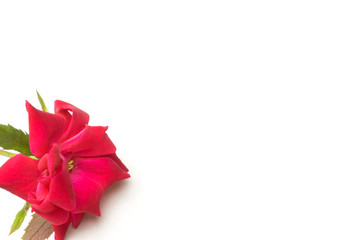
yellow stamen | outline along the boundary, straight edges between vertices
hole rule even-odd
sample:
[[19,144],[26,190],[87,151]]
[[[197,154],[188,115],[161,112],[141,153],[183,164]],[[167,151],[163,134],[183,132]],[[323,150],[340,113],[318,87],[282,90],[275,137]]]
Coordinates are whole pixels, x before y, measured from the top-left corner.
[[70,173],[74,167],[74,163],[75,161],[71,159],[72,160],[67,161],[67,164],[66,162],[68,169]]

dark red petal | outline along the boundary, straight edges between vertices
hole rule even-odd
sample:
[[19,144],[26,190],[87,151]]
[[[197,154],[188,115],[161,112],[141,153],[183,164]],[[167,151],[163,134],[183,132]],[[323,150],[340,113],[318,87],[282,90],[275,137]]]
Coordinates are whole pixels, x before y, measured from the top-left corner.
[[116,163],[123,169],[123,170],[127,172],[129,171],[128,169],[122,162],[116,154],[113,154],[108,157],[112,158],[115,162]]
[[29,116],[29,137],[30,149],[33,154],[38,158],[40,158],[49,151],[51,145],[59,140],[64,132],[65,128],[65,119],[63,116],[49,113],[41,111],[33,107],[30,103],[26,102],[26,106]]
[[30,204],[31,202],[31,207],[35,210],[42,213],[48,213],[56,211],[59,207],[55,205],[48,200],[48,197],[43,200],[39,200],[36,195],[34,198],[33,194],[29,194],[29,198],[28,200]]
[[[85,128],[89,121],[89,115],[85,112],[78,108],[68,103],[59,100],[55,100],[55,113],[61,115],[63,115],[67,120],[67,128],[64,134],[61,139],[61,141],[63,141],[72,137],[78,133]],[[72,111],[72,115],[68,112],[68,111]]]
[[39,203],[40,205],[42,201],[37,199],[37,197],[35,192],[29,192],[28,196],[27,197],[27,202],[31,203],[32,208],[34,208],[34,206],[39,206]]
[[37,179],[40,174],[37,168],[38,160],[35,160],[21,154],[19,154],[7,160],[0,168],[0,187],[16,195],[25,200],[27,200],[28,194],[31,192],[35,192],[37,187]]
[[71,221],[70,217],[69,220],[65,223],[61,225],[52,225],[53,228],[55,233],[55,240],[64,240],[65,236],[71,222]]
[[73,227],[76,228],[78,227],[83,218],[85,214],[83,213],[71,213],[72,223]]
[[100,216],[100,209],[99,205],[101,197],[105,189],[107,188],[116,181],[124,179],[129,177],[129,174],[121,169],[111,158],[107,158],[78,158],[74,161],[76,166],[71,174],[71,180],[73,184],[75,192],[76,204],[76,208],[75,213],[88,212]]
[[54,144],[51,148],[49,154],[45,155],[47,156],[47,165],[50,177],[53,177],[56,173],[62,164],[62,161],[60,157],[60,150],[58,145],[56,144]]
[[48,174],[48,170],[43,170],[45,171],[41,172],[40,177],[37,179],[38,183],[44,184],[45,186],[49,187],[51,179],[49,175]]
[[105,132],[107,129],[107,127],[96,126],[96,127],[91,126],[87,126],[84,130],[77,135],[61,144],[61,148],[63,152],[72,152],[73,157],[94,157],[107,155],[115,153],[116,148],[109,138]]
[[52,178],[49,189],[49,201],[50,201],[54,204],[66,210],[70,211],[74,209],[75,207],[75,196],[74,189],[70,180],[70,174],[68,170],[65,162],[63,162],[63,165],[61,170]]
[[69,212],[64,210],[60,208],[55,208],[57,209],[51,212],[43,212],[36,210],[38,209],[33,208],[38,215],[48,221],[53,225],[60,225],[65,223],[68,222],[69,218]]

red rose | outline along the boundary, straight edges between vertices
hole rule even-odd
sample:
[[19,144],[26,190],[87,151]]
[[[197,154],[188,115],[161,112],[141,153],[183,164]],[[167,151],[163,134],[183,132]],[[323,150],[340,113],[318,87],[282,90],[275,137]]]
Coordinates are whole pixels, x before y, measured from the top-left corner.
[[104,190],[116,181],[130,177],[128,170],[115,153],[116,149],[106,133],[107,127],[94,127],[88,125],[89,117],[85,112],[68,103],[57,100],[55,104],[55,114],[53,114],[35,109],[32,105],[26,102],[26,106],[29,116],[29,136],[31,153],[40,160],[36,160],[21,154],[11,158],[0,167],[0,187],[5,189],[31,203],[32,210],[52,224],[55,232],[55,240],[63,240],[70,223],[76,228],[80,223],[85,213],[90,213],[100,216],[99,203]]

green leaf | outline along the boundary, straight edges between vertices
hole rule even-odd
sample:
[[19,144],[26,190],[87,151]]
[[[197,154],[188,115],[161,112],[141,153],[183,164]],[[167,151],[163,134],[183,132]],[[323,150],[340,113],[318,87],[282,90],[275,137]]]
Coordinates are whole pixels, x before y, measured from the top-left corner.
[[35,213],[32,217],[33,217],[29,224],[25,230],[25,234],[22,237],[23,240],[43,240],[49,238],[53,232],[53,229],[50,223]]
[[43,111],[48,112],[48,110],[46,106],[44,101],[40,95],[38,91],[35,92],[37,92],[37,96],[40,103]]
[[0,124],[0,146],[4,149],[17,151],[25,155],[30,156],[32,155],[29,144],[29,135],[21,130],[15,128],[9,124],[8,125],[4,125]]
[[11,227],[10,234],[8,235],[10,235],[14,232],[19,229],[23,222],[26,216],[27,212],[30,207],[30,205],[27,201],[24,206],[17,214],[13,223]]

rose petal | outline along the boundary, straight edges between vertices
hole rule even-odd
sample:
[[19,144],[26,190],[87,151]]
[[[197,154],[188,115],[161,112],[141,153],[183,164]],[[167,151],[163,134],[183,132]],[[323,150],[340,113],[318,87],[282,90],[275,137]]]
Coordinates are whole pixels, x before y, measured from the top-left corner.
[[46,154],[39,160],[38,169],[41,172],[45,170],[47,170],[48,166],[47,163],[48,165],[48,154]]
[[37,198],[37,196],[34,197],[32,194],[29,194],[29,197],[28,202],[31,203],[31,207],[35,210],[39,212],[46,213],[50,213],[57,210],[59,207],[55,205],[48,200],[48,196],[43,200]]
[[76,158],[75,165],[76,163],[76,168],[73,170],[72,175],[77,174],[81,175],[85,179],[90,179],[98,183],[105,189],[112,185],[116,181],[122,180],[131,177],[128,173],[120,168],[119,165],[114,162],[111,158],[105,157],[99,157],[97,158]]
[[90,179],[86,179],[83,175],[77,174],[71,174],[71,180],[73,184],[75,193],[76,205],[76,209],[72,212],[77,213],[81,213],[88,212],[100,216],[100,210],[99,203],[104,190],[102,186],[98,183]]
[[70,211],[74,209],[75,207],[75,196],[74,189],[70,180],[70,174],[64,161],[63,164],[62,168],[52,179],[50,183],[49,194],[49,201],[50,201],[54,204],[66,210]]
[[71,174],[71,180],[73,184],[75,192],[76,204],[76,208],[75,213],[88,212],[100,216],[100,209],[99,205],[101,197],[105,189],[107,188],[116,181],[124,179],[129,177],[129,174],[121,169],[111,158],[107,158],[78,158],[74,161],[76,166],[73,170]]
[[115,153],[116,148],[109,138],[105,132],[107,129],[107,127],[96,126],[96,127],[91,126],[87,126],[84,130],[77,135],[61,144],[61,149],[62,147],[63,152],[72,152],[73,157],[94,157],[107,155]]
[[38,215],[48,221],[53,225],[60,225],[66,223],[69,219],[69,212],[64,210],[60,208],[56,208],[55,210],[51,212],[47,212],[37,211],[37,210],[33,208]]
[[62,160],[60,157],[60,150],[58,145],[56,144],[54,144],[51,148],[49,154],[45,155],[47,158],[47,165],[50,177],[53,177],[56,173],[62,164]]
[[31,104],[26,101],[26,108],[28,112],[29,116],[29,137],[30,149],[33,154],[38,158],[40,158],[49,151],[50,146],[60,138],[64,132],[65,126],[65,119],[63,116],[49,113],[34,108]]
[[48,170],[43,170],[45,171],[41,172],[40,176],[37,180],[39,184],[40,183],[48,187],[49,187],[51,179],[48,173]]
[[78,227],[83,218],[85,214],[83,213],[71,213],[72,223],[73,227],[76,228]]
[[38,183],[36,191],[36,198],[38,201],[42,201],[43,200],[48,196],[49,190],[48,186],[44,185],[45,184]]
[[[67,120],[67,128],[61,139],[61,141],[63,141],[72,137],[78,133],[85,128],[89,121],[89,115],[85,112],[78,108],[68,103],[59,100],[55,100],[55,113],[61,115],[63,115]],[[72,115],[68,112],[71,111]]]
[[39,172],[37,168],[38,160],[35,160],[21,154],[19,154],[7,160],[0,168],[0,187],[16,195],[25,200],[27,200],[28,194],[31,192],[35,192],[37,187],[37,179],[39,176]]
[[65,236],[71,222],[71,221],[70,217],[69,219],[66,223],[59,225],[52,225],[53,228],[55,233],[55,240],[64,240]]
[[128,168],[126,167],[116,154],[112,154],[108,156],[111,158],[116,162],[114,163],[117,163],[124,171],[129,172]]

